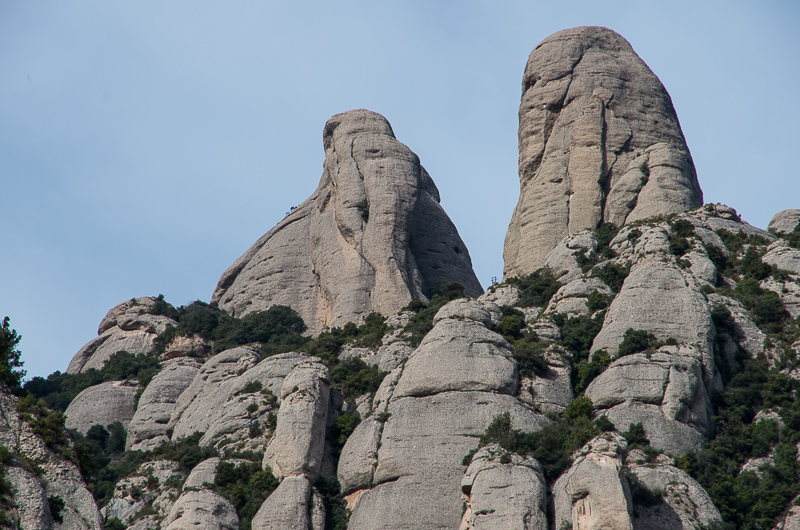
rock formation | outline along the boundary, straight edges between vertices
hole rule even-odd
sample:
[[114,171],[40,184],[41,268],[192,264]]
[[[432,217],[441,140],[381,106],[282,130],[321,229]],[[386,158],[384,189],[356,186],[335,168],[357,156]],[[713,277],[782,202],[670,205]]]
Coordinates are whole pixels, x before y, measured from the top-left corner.
[[523,276],[541,267],[547,254],[566,236],[607,223],[620,225],[659,215],[682,212],[702,205],[702,195],[693,164],[669,96],[659,80],[622,37],[607,28],[581,27],[558,32],[541,42],[530,55],[523,78],[523,91],[519,114],[519,172],[521,193],[506,235],[504,277]]
[[236,317],[278,304],[291,306],[302,316],[312,333],[353,321],[359,323],[372,311],[387,315],[394,314],[415,297],[426,301],[435,285],[451,281],[463,283],[467,295],[476,296],[483,291],[473,272],[468,251],[440,204],[438,190],[416,155],[396,140],[388,121],[378,114],[364,110],[354,110],[331,118],[325,125],[323,139],[326,156],[323,173],[317,190],[273,229],[261,238],[222,275],[211,300]]
[[148,354],[155,350],[154,341],[157,335],[165,330],[168,325],[178,325],[172,319],[162,316],[149,314],[157,299],[151,297],[141,297],[131,299],[116,306],[110,310],[101,322],[98,331],[98,337],[86,344],[72,359],[67,369],[67,373],[80,373],[92,368],[100,370],[112,355],[120,351],[126,351],[133,354]]

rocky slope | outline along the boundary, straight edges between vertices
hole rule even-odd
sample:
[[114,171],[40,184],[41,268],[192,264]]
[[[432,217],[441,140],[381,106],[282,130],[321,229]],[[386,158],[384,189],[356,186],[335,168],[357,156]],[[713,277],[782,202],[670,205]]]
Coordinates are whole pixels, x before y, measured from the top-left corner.
[[519,114],[519,160],[520,198],[509,226],[504,253],[505,277],[526,275],[544,265],[546,255],[566,236],[607,223],[618,225],[659,215],[682,212],[702,205],[702,196],[691,157],[668,93],[659,80],[622,37],[607,28],[581,27],[559,32],[542,41],[530,54],[523,78],[523,91]]
[[[665,89],[623,39],[605,28],[578,28],[554,34],[534,50],[526,68],[520,119],[520,199],[506,239],[506,280],[482,294],[458,234],[439,206],[435,186],[410,150],[395,140],[387,121],[363,109],[332,117],[325,129],[326,166],[318,190],[247,252],[222,277],[213,298],[228,314],[208,304],[177,310],[157,298],[135,298],[110,310],[96,338],[75,355],[67,374],[27,387],[55,404],[71,391],[65,426],[75,429],[74,442],[44,443],[59,421],[41,404],[0,393],[0,444],[11,450],[1,469],[13,494],[0,487],[0,502],[23,528],[62,528],[326,530],[499,530],[765,528],[787,529],[800,527],[800,464],[796,455],[800,433],[800,210],[781,211],[764,231],[745,223],[731,207],[703,202],[691,160]],[[314,339],[290,330],[291,312],[257,312],[287,304],[305,318]],[[451,286],[432,297],[435,284],[462,282],[464,293]],[[77,460],[100,505],[99,510],[77,468],[67,457]],[[117,361],[118,349],[138,354]],[[87,458],[88,447],[107,463]]]
[[438,190],[414,153],[396,139],[388,121],[379,114],[364,110],[354,110],[331,118],[325,126],[323,136],[326,158],[318,189],[274,228],[260,239],[222,275],[211,301],[237,317],[278,304],[291,306],[301,315],[311,331],[316,332],[350,322],[360,322],[372,311],[392,315],[416,297],[425,301],[437,284],[455,281],[462,283],[468,295],[476,296],[483,291],[473,272],[468,251],[440,204]]

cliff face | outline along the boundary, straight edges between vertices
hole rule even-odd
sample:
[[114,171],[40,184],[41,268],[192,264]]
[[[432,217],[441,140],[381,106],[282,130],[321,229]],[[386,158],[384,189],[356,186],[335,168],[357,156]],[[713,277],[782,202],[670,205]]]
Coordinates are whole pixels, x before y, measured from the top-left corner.
[[702,205],[702,196],[689,150],[686,145],[669,95],[657,77],[635,53],[627,41],[611,30],[597,27],[580,27],[559,32],[542,41],[531,53],[525,69],[519,115],[519,161],[520,197],[509,226],[504,249],[505,277],[526,275],[544,265],[545,256],[565,237],[587,229],[595,229],[602,223],[624,224],[658,215],[682,212]]
[[[157,372],[96,384],[79,393],[66,410],[67,425],[85,433],[97,423],[127,426],[127,450],[154,451],[136,470],[121,478],[100,513],[128,528],[301,530],[329,528],[434,530],[693,529],[745,518],[740,506],[723,505],[739,489],[755,491],[762,472],[771,482],[769,514],[759,516],[785,529],[798,527],[800,490],[789,474],[796,464],[800,335],[800,210],[776,214],[767,233],[742,221],[731,207],[703,202],[690,157],[666,90],[620,36],[604,28],[574,28],[548,37],[529,57],[520,112],[520,199],[506,239],[506,281],[482,294],[462,241],[440,206],[435,186],[412,152],[396,140],[386,119],[363,109],[334,116],[324,128],[325,168],[317,191],[224,272],[212,299],[235,318],[282,303],[299,311],[313,332],[362,320],[372,310],[388,316],[377,333],[374,321],[336,344],[333,333],[303,350],[274,354],[259,338],[211,351],[208,326],[224,319],[208,304],[188,313],[164,308],[163,299],[137,298],[113,308],[101,323],[98,337],[77,353],[68,370],[75,377],[104,364],[119,348],[152,357],[168,326],[184,326],[163,352]],[[58,494],[66,503],[64,528],[98,528],[100,515],[72,464],[47,449],[16,410],[15,398],[0,394],[0,442],[45,469],[38,478],[18,459],[6,470],[21,508],[13,515],[39,529],[54,523],[46,496]],[[435,284],[460,281],[468,296],[425,306],[397,312],[415,297],[426,301]],[[723,439],[725,469],[692,469],[718,457],[694,457],[741,427],[745,442]],[[699,482],[722,472],[725,486],[705,490]]]
[[435,285],[452,281],[462,282],[468,295],[475,296],[483,291],[472,269],[470,257],[454,226],[439,204],[438,190],[414,153],[396,139],[387,120],[375,112],[356,110],[332,117],[325,126],[323,137],[326,156],[323,173],[317,190],[273,229],[260,239],[223,274],[211,299],[237,318],[278,304],[291,306],[299,312],[313,333],[349,322],[359,323],[372,311],[392,315],[415,298],[426,301]]

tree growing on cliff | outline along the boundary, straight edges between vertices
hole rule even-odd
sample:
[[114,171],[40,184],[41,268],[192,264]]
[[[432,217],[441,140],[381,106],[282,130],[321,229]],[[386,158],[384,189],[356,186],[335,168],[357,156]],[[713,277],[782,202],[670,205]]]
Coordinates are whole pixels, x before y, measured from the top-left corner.
[[0,382],[16,395],[22,392],[21,381],[26,372],[22,369],[21,352],[16,348],[22,337],[17,334],[16,330],[10,328],[9,322],[9,318],[5,316],[0,331]]

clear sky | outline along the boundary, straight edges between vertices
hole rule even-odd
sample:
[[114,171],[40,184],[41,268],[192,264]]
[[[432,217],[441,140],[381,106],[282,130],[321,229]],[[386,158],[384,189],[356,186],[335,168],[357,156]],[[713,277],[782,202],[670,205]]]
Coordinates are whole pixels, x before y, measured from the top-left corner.
[[131,297],[162,294],[175,305],[209,299],[220,274],[246,249],[316,188],[323,165],[322,128],[332,114],[363,107],[386,115],[399,139],[417,153],[440,189],[443,204],[470,251],[476,272],[484,287],[502,274],[502,243],[518,194],[516,131],[522,71],[529,53],[545,36],[578,25],[604,25],[622,34],[664,83],[673,100],[696,165],[706,202],[722,202],[736,208],[746,221],[763,229],[778,210],[800,207],[797,160],[800,149],[800,4],[794,0],[736,1],[451,1],[445,0],[305,2],[246,1],[0,1],[0,271],[0,318],[6,315],[23,338],[20,346],[29,377],[64,369],[80,347],[96,336],[97,324],[111,307]]

